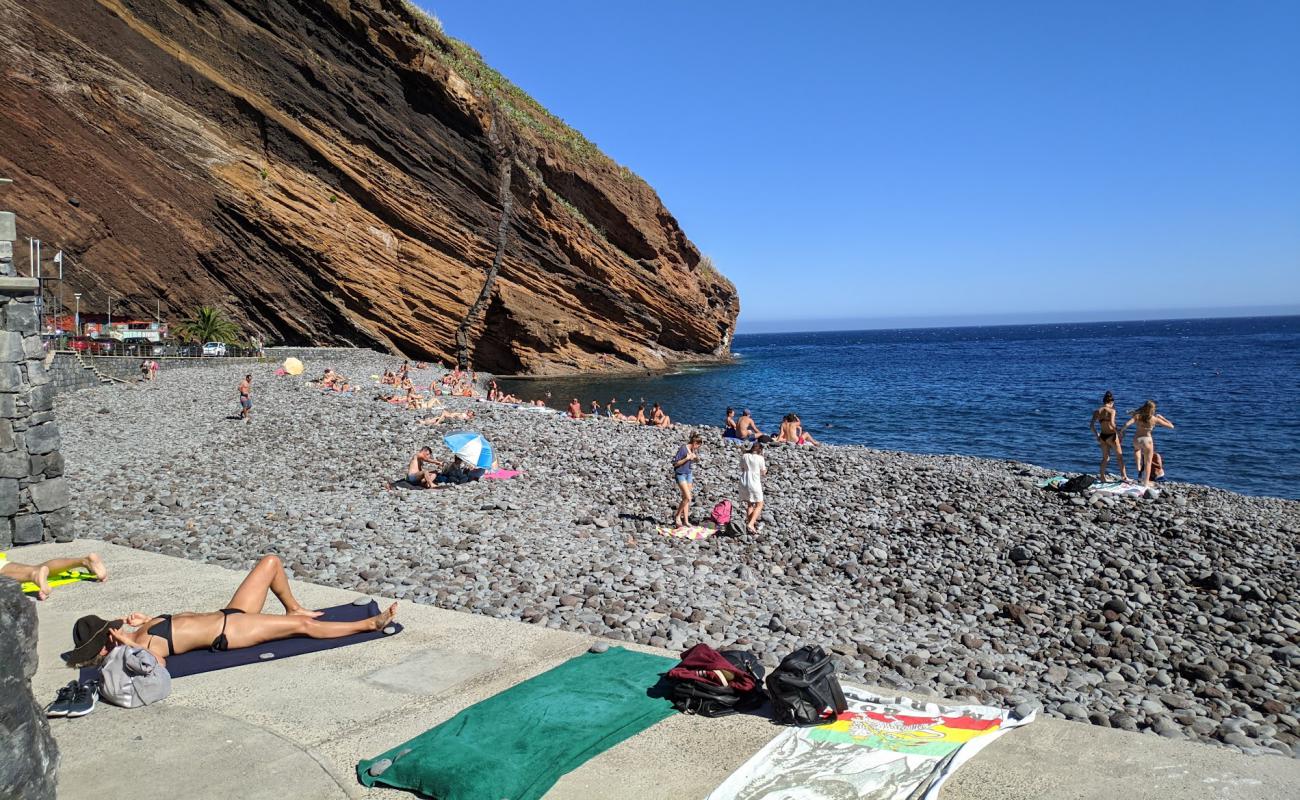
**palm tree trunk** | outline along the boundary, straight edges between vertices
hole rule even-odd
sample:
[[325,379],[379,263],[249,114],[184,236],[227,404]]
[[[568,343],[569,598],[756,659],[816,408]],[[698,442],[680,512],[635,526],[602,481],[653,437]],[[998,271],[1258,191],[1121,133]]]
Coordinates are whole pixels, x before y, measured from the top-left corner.
[[494,147],[500,167],[499,198],[502,210],[498,226],[496,249],[493,261],[486,274],[483,286],[476,300],[469,308],[456,333],[457,361],[462,370],[470,369],[470,355],[469,334],[489,299],[504,256],[513,205],[513,198],[510,190],[513,158],[509,149],[498,134],[496,122],[498,115],[494,112],[489,129],[489,138]]

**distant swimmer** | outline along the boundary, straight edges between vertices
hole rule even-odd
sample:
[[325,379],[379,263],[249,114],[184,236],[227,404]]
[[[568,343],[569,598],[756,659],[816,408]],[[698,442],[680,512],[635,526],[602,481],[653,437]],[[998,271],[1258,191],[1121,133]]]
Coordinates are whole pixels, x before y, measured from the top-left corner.
[[1155,452],[1153,434],[1155,426],[1174,429],[1174,424],[1156,411],[1156,403],[1152,400],[1147,400],[1140,408],[1133,412],[1130,418],[1123,427],[1121,434],[1131,425],[1136,425],[1134,444],[1136,468],[1142,473],[1142,482],[1144,486],[1152,486],[1151,476],[1155,465]]
[[1103,483],[1108,480],[1107,469],[1112,451],[1120,468],[1122,480],[1127,481],[1128,477],[1122,455],[1122,442],[1116,424],[1116,412],[1114,408],[1114,398],[1112,392],[1106,391],[1102,400],[1102,405],[1093,412],[1090,422],[1090,428],[1101,449],[1101,457],[1099,469],[1099,478]]

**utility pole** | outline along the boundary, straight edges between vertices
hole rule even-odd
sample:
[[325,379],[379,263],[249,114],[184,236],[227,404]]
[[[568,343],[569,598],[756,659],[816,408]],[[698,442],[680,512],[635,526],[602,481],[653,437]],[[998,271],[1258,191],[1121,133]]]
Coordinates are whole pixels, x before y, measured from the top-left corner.
[[[13,212],[0,211],[0,277],[12,277],[16,275],[13,259],[13,242],[17,239],[16,232],[16,218]],[[7,186],[12,184],[12,180],[7,178],[0,178],[0,186]]]
[[81,333],[80,320],[80,303],[81,293],[77,291],[74,295],[76,306],[74,321],[74,336],[80,337]]

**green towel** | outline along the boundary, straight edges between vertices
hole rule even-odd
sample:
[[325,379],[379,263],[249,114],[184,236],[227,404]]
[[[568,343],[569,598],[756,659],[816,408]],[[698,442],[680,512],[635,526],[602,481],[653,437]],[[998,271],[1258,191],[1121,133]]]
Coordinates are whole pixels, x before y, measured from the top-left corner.
[[[659,685],[663,674],[677,664],[676,660],[615,647],[602,654],[586,653],[464,710],[451,719],[376,758],[358,763],[358,778],[367,788],[377,783],[418,792],[438,800],[532,800],[542,797],[562,775],[671,715],[674,709]],[[388,758],[393,764],[376,776],[369,775],[370,765]]]

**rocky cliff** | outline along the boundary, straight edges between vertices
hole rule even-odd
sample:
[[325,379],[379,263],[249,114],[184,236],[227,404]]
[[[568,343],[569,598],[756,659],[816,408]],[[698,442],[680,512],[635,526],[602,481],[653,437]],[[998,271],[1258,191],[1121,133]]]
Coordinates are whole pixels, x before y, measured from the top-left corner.
[[246,329],[274,342],[369,345],[419,358],[451,358],[457,331],[482,289],[504,230],[499,273],[469,331],[474,364],[497,373],[561,373],[591,369],[659,368],[675,362],[726,354],[739,304],[734,287],[702,258],[651,188],[488,67],[471,48],[444,35],[435,21],[400,0],[0,0],[0,174],[16,179],[3,201],[18,212],[21,229],[67,252],[66,293],[82,291],[82,310],[102,310],[111,292],[116,313],[152,313],[156,297],[174,319],[200,303],[221,303]]

